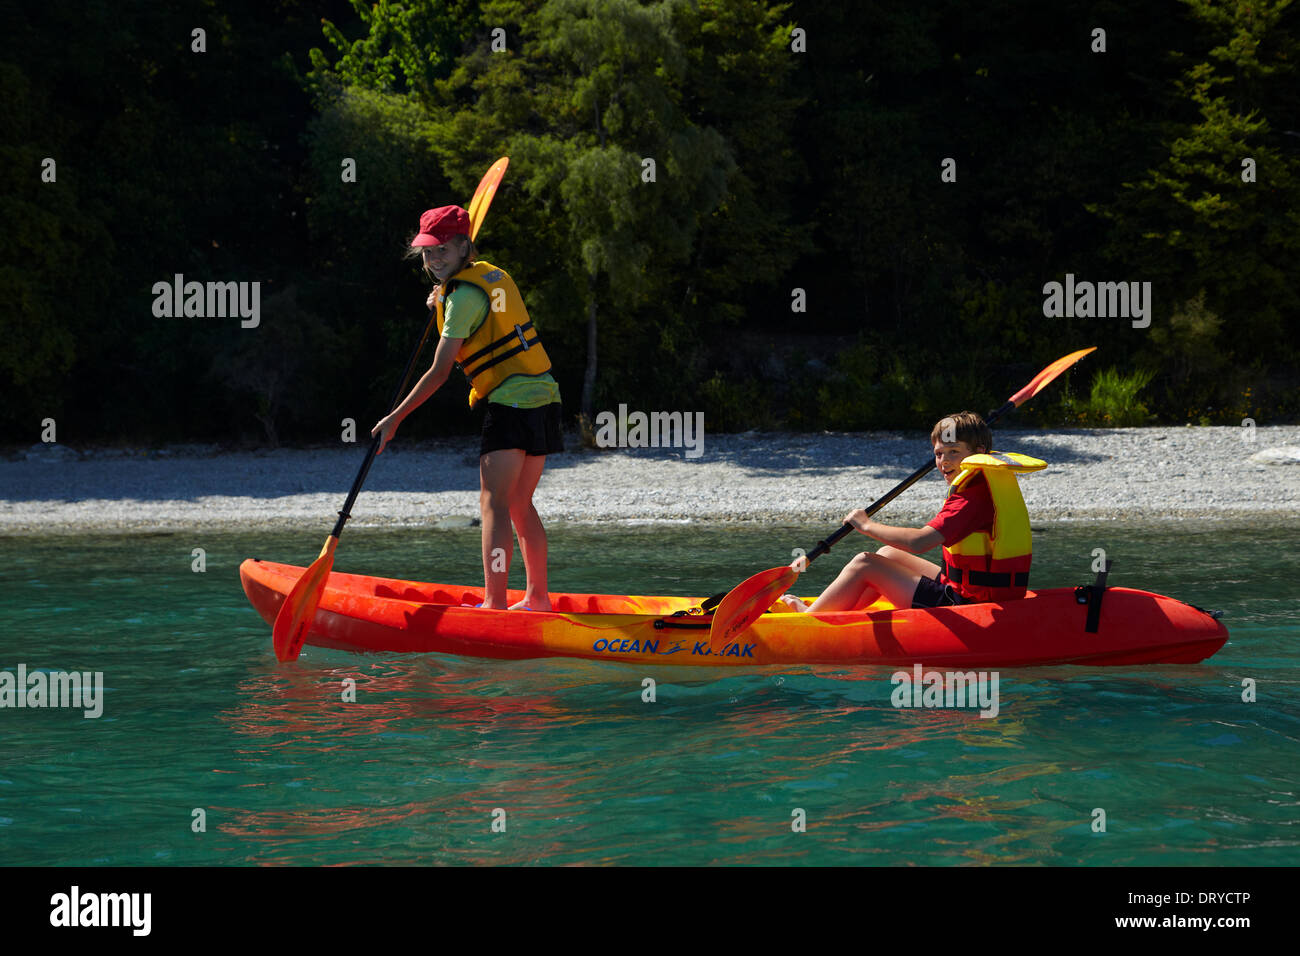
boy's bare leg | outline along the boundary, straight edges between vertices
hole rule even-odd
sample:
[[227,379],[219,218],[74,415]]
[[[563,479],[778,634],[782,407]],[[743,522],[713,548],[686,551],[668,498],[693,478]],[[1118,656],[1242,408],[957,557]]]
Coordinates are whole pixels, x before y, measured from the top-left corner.
[[899,549],[889,545],[885,545],[877,550],[876,555],[889,558],[908,568],[912,572],[927,578],[934,578],[938,576],[942,569],[932,562],[917,555]]
[[852,610],[868,606],[882,593],[897,608],[910,608],[917,584],[921,575],[895,560],[872,553],[861,553],[851,560],[832,583],[807,610],[814,612]]

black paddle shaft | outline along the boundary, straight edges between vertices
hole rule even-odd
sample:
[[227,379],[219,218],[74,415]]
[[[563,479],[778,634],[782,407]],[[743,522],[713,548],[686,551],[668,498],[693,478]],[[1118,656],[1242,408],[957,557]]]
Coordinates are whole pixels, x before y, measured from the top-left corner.
[[[928,463],[920,467],[886,494],[868,506],[865,510],[868,517],[872,517],[903,492],[935,468],[935,464],[932,458]],[[827,538],[819,541],[814,549],[806,554],[806,558],[809,563],[821,555],[829,552],[831,546],[855,529],[853,525],[844,522],[839,529]],[[1009,401],[986,418],[986,423],[990,426],[1008,412],[1016,408],[1014,401]]]
[[[335,538],[339,537],[346,522],[350,517],[351,509],[378,451],[382,437],[382,432],[373,437],[371,445],[359,471],[331,534]],[[423,349],[436,322],[436,308],[429,313],[429,320],[422,337],[410,358],[401,381],[389,405],[389,415],[395,409],[406,391],[418,358]]]

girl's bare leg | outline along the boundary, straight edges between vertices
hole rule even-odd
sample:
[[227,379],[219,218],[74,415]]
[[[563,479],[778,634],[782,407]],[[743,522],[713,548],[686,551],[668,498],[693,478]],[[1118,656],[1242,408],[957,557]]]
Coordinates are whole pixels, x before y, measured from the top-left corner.
[[481,536],[485,586],[484,608],[503,609],[507,607],[508,574],[514,548],[511,520],[510,496],[524,468],[526,456],[522,449],[503,449],[480,456],[480,462],[482,535]]
[[510,517],[517,534],[526,569],[527,579],[525,595],[523,601],[511,607],[525,606],[535,611],[548,611],[552,609],[548,591],[547,556],[548,543],[546,533],[532,500],[533,495],[545,465],[546,455],[526,456],[510,498]]

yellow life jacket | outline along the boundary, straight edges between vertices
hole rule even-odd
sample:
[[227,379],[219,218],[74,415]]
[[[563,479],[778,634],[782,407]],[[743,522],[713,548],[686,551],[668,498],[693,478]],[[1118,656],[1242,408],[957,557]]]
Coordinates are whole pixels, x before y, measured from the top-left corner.
[[1027,510],[1015,476],[1040,470],[1047,466],[1044,461],[1017,453],[990,452],[967,457],[961,463],[959,473],[950,486],[949,495],[957,491],[977,474],[982,474],[987,482],[994,507],[993,533],[976,532],[943,549],[944,572],[960,593],[969,600],[978,602],[1015,600],[1025,596],[1032,557],[1031,531]]
[[444,325],[444,300],[458,282],[466,282],[483,290],[488,297],[489,310],[483,322],[462,344],[456,359],[470,383],[469,403],[472,407],[510,377],[517,375],[539,375],[551,369],[550,360],[540,342],[516,285],[506,271],[479,260],[452,276],[445,285],[446,293],[440,292],[436,300],[437,325],[440,336]]

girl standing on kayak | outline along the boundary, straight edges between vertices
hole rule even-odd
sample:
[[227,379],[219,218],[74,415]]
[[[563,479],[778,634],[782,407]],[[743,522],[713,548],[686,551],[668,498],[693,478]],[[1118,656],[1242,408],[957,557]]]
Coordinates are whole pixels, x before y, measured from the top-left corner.
[[550,364],[513,281],[502,269],[476,259],[468,212],[457,205],[424,211],[418,234],[411,240],[412,256],[421,255],[426,273],[437,282],[425,305],[436,311],[440,337],[432,365],[407,397],[372,429],[371,436],[382,433],[380,454],[403,420],[446,382],[453,364],[459,364],[470,382],[470,407],[486,400],[479,459],[485,599],[483,609],[506,609],[508,572],[513,551],[512,526],[518,536],[528,578],[524,599],[512,608],[551,611],[547,578],[547,536],[532,500],[548,454],[562,451],[559,386],[549,373]]

